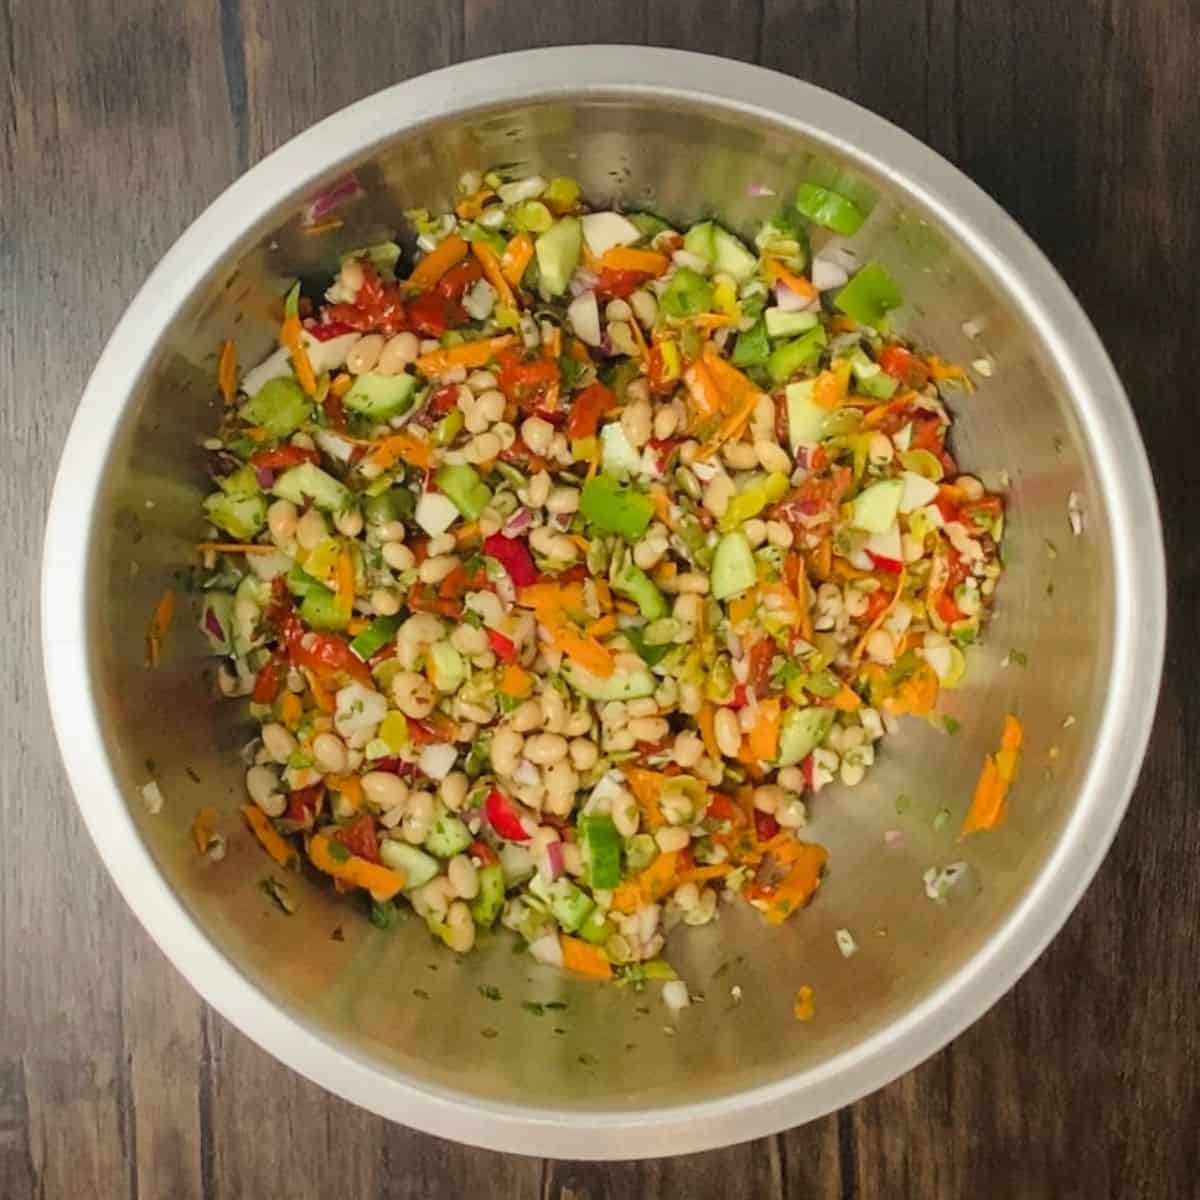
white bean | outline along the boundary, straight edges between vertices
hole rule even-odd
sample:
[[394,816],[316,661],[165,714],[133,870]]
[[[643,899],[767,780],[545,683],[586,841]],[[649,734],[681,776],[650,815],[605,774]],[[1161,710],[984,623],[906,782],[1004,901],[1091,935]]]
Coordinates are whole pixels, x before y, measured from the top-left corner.
[[644,717],[631,720],[627,727],[627,731],[632,734],[636,742],[653,744],[662,741],[669,734],[669,724],[665,719],[656,717]]
[[753,450],[758,462],[765,471],[778,473],[789,474],[792,468],[791,458],[784,450],[771,440],[761,439],[754,443]]
[[491,763],[497,774],[509,777],[515,772],[524,744],[523,736],[511,728],[500,726],[492,736],[490,748]]
[[346,359],[346,367],[351,374],[358,375],[370,372],[375,368],[384,350],[385,342],[383,335],[376,333],[370,333],[358,339],[351,348]]
[[430,715],[436,703],[436,695],[432,686],[424,676],[412,671],[402,671],[394,677],[391,687],[393,698],[398,708],[408,717],[422,719]]
[[541,766],[559,762],[566,757],[568,750],[566,739],[555,733],[541,733],[528,738],[524,747],[524,755],[531,762]]
[[457,896],[465,900],[475,899],[479,892],[478,871],[468,856],[461,854],[452,858],[447,865],[447,876]]
[[581,772],[591,769],[599,759],[599,750],[593,741],[587,738],[580,737],[572,740],[569,746],[569,756],[574,767]]
[[661,852],[668,853],[681,851],[689,844],[690,836],[687,829],[681,826],[668,825],[660,828],[655,834],[655,840]]
[[268,527],[273,541],[280,546],[288,544],[295,538],[298,519],[298,510],[295,504],[288,500],[278,499],[273,502],[268,509],[267,515]]
[[296,528],[296,539],[302,549],[311,550],[328,536],[328,528],[324,515],[317,509],[311,508],[299,518]]
[[521,425],[521,438],[532,452],[545,458],[550,446],[554,434],[554,427],[544,419],[536,417],[529,417]]
[[442,781],[439,792],[441,801],[450,812],[459,812],[465,804],[469,787],[469,779],[463,771],[452,771]]
[[316,765],[323,773],[339,775],[346,771],[348,756],[345,744],[337,734],[325,732],[314,738],[312,744],[313,757]]
[[546,502],[546,508],[550,513],[560,515],[573,514],[578,510],[580,498],[580,492],[577,488],[562,486],[553,488]]
[[271,759],[278,764],[286,764],[289,759],[298,748],[297,739],[281,724],[272,721],[261,728],[261,737],[265,748]]
[[717,710],[714,721],[714,730],[718,748],[725,757],[733,758],[737,756],[741,742],[741,732],[738,720],[733,710],[724,707]]
[[524,734],[536,729],[543,723],[543,710],[541,701],[536,698],[532,698],[525,701],[515,708],[510,715],[509,719],[512,729],[519,733]]
[[432,794],[421,791],[409,794],[403,821],[403,836],[405,841],[412,845],[420,845],[426,840],[432,830],[434,814],[434,806]]
[[400,808],[406,803],[408,796],[408,787],[398,776],[389,772],[369,772],[361,777],[361,784],[367,800],[385,812],[393,809]]
[[704,751],[703,741],[695,732],[688,730],[678,734],[673,745],[672,756],[677,765],[684,770],[690,769],[703,757]]
[[423,561],[418,569],[418,577],[422,583],[433,584],[442,582],[459,564],[458,556],[447,554],[427,558]]
[[370,598],[371,605],[375,613],[380,616],[392,616],[399,612],[401,605],[400,594],[395,589],[379,588],[372,591]]
[[476,931],[469,907],[461,900],[455,900],[449,907],[445,923],[444,941],[449,948],[459,954],[466,954],[474,947]]
[[256,806],[268,816],[273,817],[281,816],[286,810],[288,800],[279,789],[279,779],[275,771],[268,766],[254,766],[249,769],[246,776],[247,791]]
[[396,335],[389,339],[382,352],[376,365],[377,372],[388,376],[398,374],[418,357],[420,351],[419,340],[415,334],[406,331]]
[[748,443],[731,441],[725,444],[721,452],[722,458],[728,466],[735,470],[753,470],[758,464],[758,458],[754,447]]
[[760,786],[753,792],[753,803],[756,810],[772,815],[787,800],[787,794],[783,788],[777,784]]
[[621,414],[620,421],[627,440],[633,448],[639,449],[649,441],[652,430],[652,420],[649,400],[637,400],[628,404]]

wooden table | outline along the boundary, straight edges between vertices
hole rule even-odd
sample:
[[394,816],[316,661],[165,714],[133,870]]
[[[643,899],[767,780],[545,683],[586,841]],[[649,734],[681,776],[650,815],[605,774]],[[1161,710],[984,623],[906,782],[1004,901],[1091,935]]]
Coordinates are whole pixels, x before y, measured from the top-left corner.
[[929,1063],[858,1105],[781,1137],[690,1158],[618,1166],[542,1162],[457,1147],[386,1123],[327,1095],[273,1061],[204,1006],[149,941],[110,885],[72,804],[47,722],[35,612],[42,519],[58,452],[88,372],[112,326],[152,265],[201,209],[247,166],[322,116],[389,83],[459,59],[543,43],[641,40],[753,59],[849,95],[926,140],[990,191],[1048,252],[1097,324],[1131,393],[1160,483],[1177,617],[1196,592],[1197,409],[1200,222],[1200,11],[1190,0],[854,0],[555,0],[412,0],[396,5],[255,0],[9,0],[0,10],[0,57],[7,86],[0,143],[0,371],[5,620],[0,811],[0,1197],[194,1198],[339,1197],[795,1197],[1147,1197],[1200,1195],[1194,1169],[1200,1124],[1200,807],[1188,782],[1200,733],[1200,705],[1186,697],[1199,661],[1180,636],[1170,650],[1157,730],[1132,810],[1101,873],[1055,945],[996,1009]]

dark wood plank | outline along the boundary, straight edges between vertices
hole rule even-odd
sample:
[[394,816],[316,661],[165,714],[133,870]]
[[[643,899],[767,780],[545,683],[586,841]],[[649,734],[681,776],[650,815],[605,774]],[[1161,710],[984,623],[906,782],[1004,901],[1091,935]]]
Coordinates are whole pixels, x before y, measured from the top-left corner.
[[648,7],[647,40],[649,44],[712,54],[752,61],[756,60],[763,32],[763,0],[706,0],[701,17],[697,20],[697,6],[690,0],[652,0]]
[[464,56],[470,58],[531,47],[569,43],[641,43],[647,38],[647,0],[608,0],[604,3],[581,2],[542,4],[521,0],[463,0],[464,24]]

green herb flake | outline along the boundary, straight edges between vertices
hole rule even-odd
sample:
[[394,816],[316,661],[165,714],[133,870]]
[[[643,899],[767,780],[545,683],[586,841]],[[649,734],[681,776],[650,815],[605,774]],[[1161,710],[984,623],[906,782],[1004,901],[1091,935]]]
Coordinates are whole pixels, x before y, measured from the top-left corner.
[[414,997],[423,1000],[428,1000],[430,997],[429,993],[424,989],[419,987],[412,988],[412,993]]
[[259,882],[259,888],[281,908],[286,914],[291,915],[296,911],[295,902],[291,899],[287,887],[273,877],[267,877]]
[[563,1001],[548,1001],[544,1003],[544,1008],[547,1010],[565,1010],[567,1007],[567,1003]]
[[943,726],[944,732],[952,736],[958,734],[961,729],[961,723],[956,719],[951,716],[945,716],[943,719]]
[[483,984],[478,987],[480,995],[489,1000],[494,1001],[499,1001],[503,998],[500,990],[493,985],[487,984]]
[[932,824],[934,831],[940,831],[948,822],[950,818],[950,813],[948,809],[943,808],[938,811],[933,818]]
[[499,1031],[491,1027],[486,1027],[481,1030],[481,1035],[486,1039],[496,1039],[499,1035]]
[[898,815],[905,815],[911,808],[912,802],[910,797],[904,794],[902,794],[897,797],[895,804],[895,810]]
[[1023,668],[1028,665],[1028,658],[1025,652],[1015,649],[1010,649],[1007,654],[1006,659],[1006,663],[1018,666]]
[[522,1003],[522,1008],[533,1015],[538,1016],[544,1015],[547,1007],[542,1003],[531,1001],[526,1001]]
[[344,863],[349,861],[354,856],[342,844],[329,837],[327,844],[329,858],[336,863]]

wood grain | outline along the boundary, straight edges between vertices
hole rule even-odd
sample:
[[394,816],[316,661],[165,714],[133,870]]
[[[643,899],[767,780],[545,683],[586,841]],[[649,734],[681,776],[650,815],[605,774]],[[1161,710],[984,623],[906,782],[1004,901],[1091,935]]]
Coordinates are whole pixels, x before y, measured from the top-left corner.
[[[1191,0],[999,0],[991,4],[880,0],[617,0],[610,4],[516,0],[300,5],[274,0],[181,0],[166,7],[143,0],[9,0],[0,7],[0,54],[6,90],[0,151],[0,441],[7,635],[0,652],[9,701],[0,709],[0,841],[7,865],[0,887],[0,1196],[223,1200],[277,1196],[626,1198],[800,1198],[1193,1196],[1200,1068],[1200,807],[1193,801],[1200,714],[1192,683],[1200,652],[1191,625],[1200,576],[1200,552],[1186,517],[1200,484],[1193,439],[1200,226],[1200,15]],[[205,1008],[145,937],[109,884],[71,803],[47,725],[34,601],[42,519],[58,450],[92,361],[145,273],[199,210],[242,169],[321,116],[394,81],[455,60],[534,44],[645,40],[751,59],[808,78],[869,106],[944,152],[1001,201],[1047,251],[1096,322],[1132,395],[1150,451],[1165,512],[1174,630],[1158,724],[1131,814],[1094,886],[1044,958],[994,1010],[927,1065],[839,1114],[771,1139],[693,1157],[636,1164],[546,1163],[457,1147],[389,1124],[332,1098],[280,1066]]]

